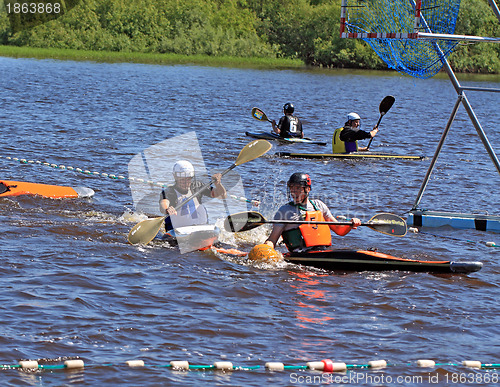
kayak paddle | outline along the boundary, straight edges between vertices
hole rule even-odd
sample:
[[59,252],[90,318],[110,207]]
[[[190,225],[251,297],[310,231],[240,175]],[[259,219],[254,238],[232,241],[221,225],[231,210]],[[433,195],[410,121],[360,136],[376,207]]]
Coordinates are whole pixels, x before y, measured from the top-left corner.
[[[352,225],[352,222],[313,221],[277,220],[267,220],[260,212],[251,211],[249,212],[242,212],[230,215],[225,219],[224,226],[225,230],[231,232],[247,231],[265,224],[315,224],[338,225]],[[375,214],[367,223],[362,223],[361,226],[367,226],[373,230],[385,234],[401,237],[407,234],[407,225],[404,219],[396,215],[388,213]]]
[[[394,103],[395,101],[395,97],[391,96],[386,96],[381,102],[379,106],[379,108],[380,116],[376,125],[378,127],[383,117],[390,109]],[[372,137],[369,142],[366,148],[366,150],[368,150],[370,146],[373,139],[373,137]]]
[[260,121],[265,121],[272,122],[262,110],[256,107],[253,107],[251,113],[253,118],[254,118]]
[[[135,225],[130,231],[128,237],[129,243],[134,244],[140,243],[147,244],[156,236],[164,221],[169,215],[161,217],[146,219]],[[221,173],[222,177],[237,166],[253,160],[261,156],[271,149],[272,145],[267,140],[254,140],[246,145],[240,152],[234,164]],[[176,211],[182,207],[183,205],[209,187],[213,182],[213,178],[212,180],[175,207]]]

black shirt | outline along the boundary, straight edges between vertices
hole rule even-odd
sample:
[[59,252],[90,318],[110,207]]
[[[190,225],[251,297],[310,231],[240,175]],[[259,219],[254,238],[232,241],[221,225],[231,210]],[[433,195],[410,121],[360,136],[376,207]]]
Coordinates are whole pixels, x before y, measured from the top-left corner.
[[280,137],[297,137],[302,138],[302,124],[299,118],[290,115],[286,115],[281,117],[277,126],[280,130]]

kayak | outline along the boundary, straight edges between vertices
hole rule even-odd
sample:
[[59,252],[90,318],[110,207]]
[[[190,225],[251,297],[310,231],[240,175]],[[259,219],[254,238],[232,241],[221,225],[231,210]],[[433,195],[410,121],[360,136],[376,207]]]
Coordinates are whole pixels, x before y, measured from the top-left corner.
[[181,253],[185,253],[196,250],[204,251],[209,249],[219,253],[235,256],[246,256],[248,253],[232,248],[226,248],[217,244],[215,245],[220,232],[220,229],[214,225],[196,225],[192,226],[180,227],[170,231],[160,237],[160,240],[168,242],[172,246],[177,246]]
[[339,153],[331,154],[303,153],[278,152],[274,154],[279,157],[292,158],[319,159],[386,159],[399,159],[416,160],[420,160],[424,159],[424,156],[399,155],[381,152],[373,152],[370,151],[366,152]]
[[298,138],[292,137],[284,138],[275,133],[270,132],[258,132],[260,133],[245,132],[246,135],[253,138],[269,140],[275,140],[280,141],[286,143],[302,143],[307,144],[326,145],[326,142],[322,141],[314,140],[310,138]]
[[74,198],[89,197],[93,196],[95,192],[91,189],[86,187],[72,187],[51,185],[25,182],[0,180],[0,197],[16,196],[23,195],[35,195],[50,198]]
[[220,231],[219,228],[214,225],[210,225],[197,225],[180,227],[169,231],[161,236],[161,240],[166,241],[173,246],[178,246],[182,253],[207,248],[213,245],[217,239]]
[[395,270],[417,272],[442,273],[470,273],[478,271],[482,268],[483,264],[479,262],[430,261],[409,259],[400,258],[377,252],[360,250],[356,251],[352,250],[322,250],[320,251],[297,252],[287,253],[284,256],[285,260],[291,263],[314,267],[327,270],[352,271],[386,271]]

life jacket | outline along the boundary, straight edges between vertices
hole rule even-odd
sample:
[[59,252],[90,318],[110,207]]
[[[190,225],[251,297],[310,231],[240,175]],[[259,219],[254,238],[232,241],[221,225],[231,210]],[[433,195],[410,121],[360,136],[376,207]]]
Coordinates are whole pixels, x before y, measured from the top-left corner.
[[344,127],[342,127],[335,130],[332,139],[332,153],[347,153],[356,152],[358,149],[358,145],[357,141],[353,142],[345,142],[341,140],[340,139],[340,134]]
[[[285,244],[290,251],[300,248],[316,246],[331,246],[331,235],[329,226],[324,224],[302,224],[297,228],[289,230],[282,233],[282,237]],[[323,214],[312,201],[310,201],[316,211],[306,211],[305,216],[305,221],[325,221]]]
[[[201,202],[201,197],[196,196],[183,205],[177,211],[177,215],[170,215],[165,220],[165,227],[166,231],[179,227],[206,224],[208,223],[208,216],[206,208]],[[182,203],[184,199],[191,195],[191,191],[195,188],[191,187],[187,194],[182,194],[176,190],[173,186],[168,186],[166,191],[162,191],[162,199],[168,199],[173,206],[177,206],[178,203]]]

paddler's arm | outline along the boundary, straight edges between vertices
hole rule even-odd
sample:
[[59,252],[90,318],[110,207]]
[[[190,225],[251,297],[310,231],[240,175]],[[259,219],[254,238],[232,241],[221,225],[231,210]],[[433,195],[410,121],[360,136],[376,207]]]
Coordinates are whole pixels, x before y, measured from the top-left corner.
[[163,213],[167,215],[176,215],[177,213],[174,207],[171,206],[169,200],[167,199],[161,199],[159,203],[161,213]]
[[277,242],[283,231],[284,227],[284,225],[280,224],[274,224],[270,235],[266,241],[264,243],[272,247],[273,248],[275,248]]
[[214,180],[215,185],[211,192],[211,197],[225,199],[227,196],[226,190],[224,186],[221,183],[222,174],[218,173],[212,176],[213,182]]
[[272,120],[271,122],[273,130],[276,134],[280,134],[280,130],[278,126],[277,125],[275,120]]
[[[378,132],[378,126],[376,126],[369,132],[368,133],[369,137],[365,137],[367,138],[371,138],[375,137],[375,136]],[[368,147],[358,147],[358,151],[367,151],[369,150]]]
[[[357,227],[361,225],[361,220],[357,218],[352,218],[351,221],[352,221],[352,225],[329,225],[330,229],[338,235],[343,236],[349,233],[352,229],[356,229]],[[333,219],[329,219],[326,221],[332,221],[336,222],[337,221],[334,217]]]

